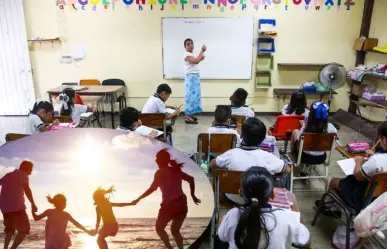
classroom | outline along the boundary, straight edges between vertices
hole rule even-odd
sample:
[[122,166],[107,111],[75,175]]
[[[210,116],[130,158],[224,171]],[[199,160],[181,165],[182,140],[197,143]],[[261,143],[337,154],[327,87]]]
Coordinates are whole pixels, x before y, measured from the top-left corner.
[[[291,248],[387,248],[387,208],[382,204],[387,202],[387,31],[387,1],[383,0],[0,0],[0,208],[1,212],[0,243],[5,248],[87,249],[116,248],[264,249]],[[9,195],[14,187],[26,198],[25,204]],[[53,224],[60,214],[66,225],[60,232]],[[9,205],[11,199],[20,204],[17,210]],[[20,177],[26,185],[16,185],[15,177]],[[49,226],[59,234],[48,234]]]

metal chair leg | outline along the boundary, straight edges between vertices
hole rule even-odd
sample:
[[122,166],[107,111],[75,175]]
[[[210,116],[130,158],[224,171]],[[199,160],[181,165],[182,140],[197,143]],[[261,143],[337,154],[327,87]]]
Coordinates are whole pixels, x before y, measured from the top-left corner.
[[313,220],[312,222],[312,226],[314,226],[317,221],[318,218],[321,210],[323,209],[326,197],[330,194],[326,193],[322,196],[322,197],[320,201],[319,207],[318,207]]
[[346,249],[350,249],[350,236],[351,224],[351,220],[352,216],[348,211],[347,209],[346,211],[346,220],[347,218],[346,223]]

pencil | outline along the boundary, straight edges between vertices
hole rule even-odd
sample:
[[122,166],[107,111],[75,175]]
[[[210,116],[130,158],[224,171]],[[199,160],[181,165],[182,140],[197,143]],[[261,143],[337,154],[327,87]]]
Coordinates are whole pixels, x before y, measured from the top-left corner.
[[374,152],[376,148],[380,142],[380,139],[379,139],[372,148],[372,149],[370,150]]

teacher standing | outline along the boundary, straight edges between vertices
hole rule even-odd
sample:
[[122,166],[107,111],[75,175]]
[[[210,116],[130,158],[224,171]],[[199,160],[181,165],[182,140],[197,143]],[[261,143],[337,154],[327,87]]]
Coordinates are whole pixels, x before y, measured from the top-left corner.
[[194,47],[194,43],[192,39],[186,39],[184,42],[184,46],[186,51],[184,54],[184,58],[185,88],[185,123],[190,124],[198,124],[197,118],[193,116],[202,112],[201,96],[200,77],[200,72],[199,63],[205,59],[204,54],[206,50],[206,46],[204,44],[199,55],[196,58],[193,53]]

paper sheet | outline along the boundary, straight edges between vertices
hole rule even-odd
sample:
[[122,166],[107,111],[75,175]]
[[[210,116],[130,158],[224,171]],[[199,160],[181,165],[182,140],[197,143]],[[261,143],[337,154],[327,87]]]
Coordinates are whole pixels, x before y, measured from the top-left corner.
[[353,175],[354,173],[355,168],[356,164],[355,160],[353,158],[349,158],[351,159],[347,159],[338,161],[337,162],[345,174],[346,175]]
[[139,126],[135,131],[135,132],[145,136],[149,136],[149,134],[153,131],[157,132],[157,137],[163,134],[163,132],[143,125]]
[[73,48],[73,56],[74,60],[79,61],[84,59],[85,57],[85,49],[83,45],[75,45]]
[[175,112],[175,110],[170,108],[165,109],[167,110],[167,114],[171,114]]

